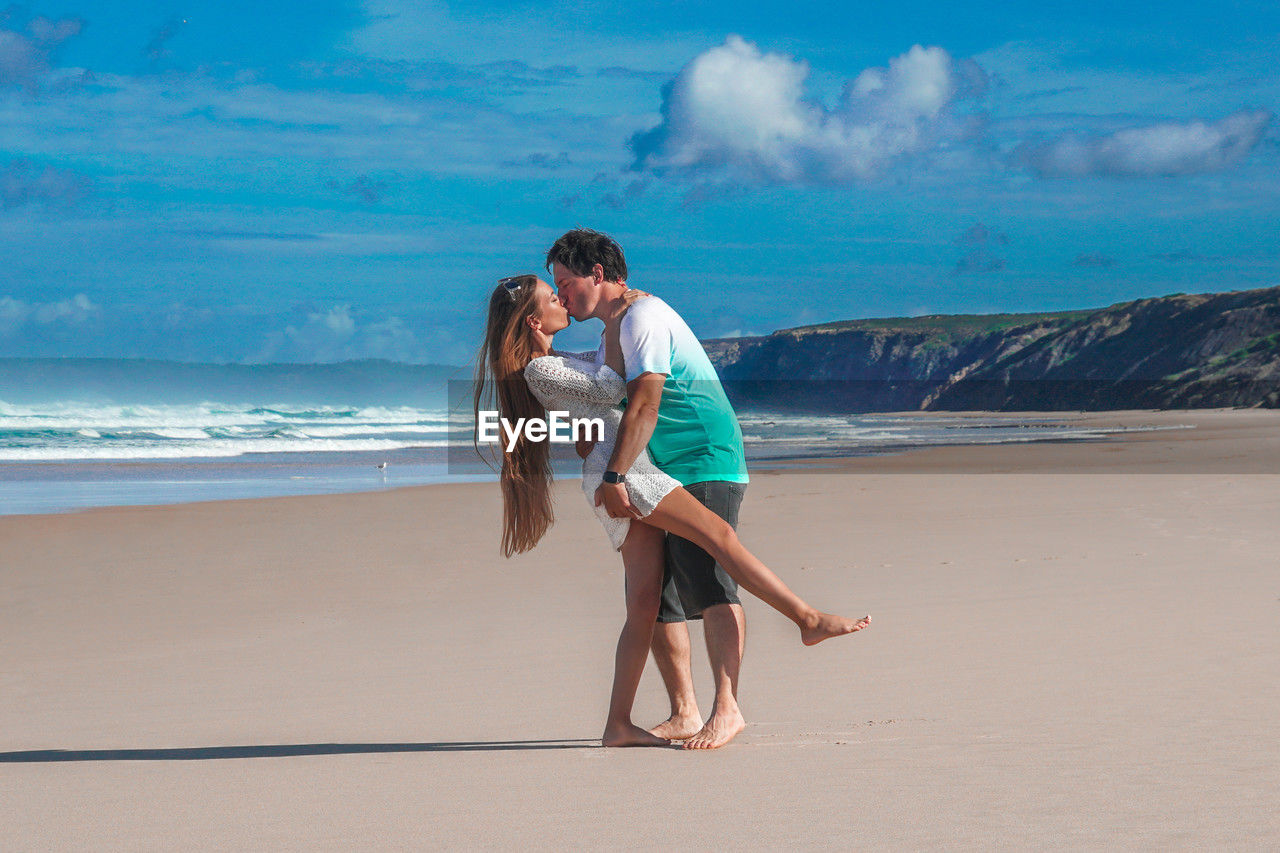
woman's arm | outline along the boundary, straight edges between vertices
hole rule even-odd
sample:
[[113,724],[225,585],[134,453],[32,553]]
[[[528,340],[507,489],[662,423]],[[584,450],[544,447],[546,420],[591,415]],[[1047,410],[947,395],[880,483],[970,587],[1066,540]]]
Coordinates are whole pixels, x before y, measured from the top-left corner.
[[594,362],[598,354],[597,350],[581,351],[563,351],[556,349],[552,349],[551,354],[565,357],[587,362]]
[[615,405],[624,397],[626,389],[624,380],[603,366],[559,356],[544,356],[532,360],[524,369],[523,376],[530,389],[543,405],[550,410],[571,403],[587,405]]

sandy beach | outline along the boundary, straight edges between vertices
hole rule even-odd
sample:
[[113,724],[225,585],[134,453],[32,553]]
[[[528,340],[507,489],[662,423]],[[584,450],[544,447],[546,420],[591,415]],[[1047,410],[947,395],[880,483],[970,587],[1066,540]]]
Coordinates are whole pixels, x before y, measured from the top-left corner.
[[[870,630],[806,649],[792,625],[757,601],[747,599],[748,636],[740,699],[749,726],[730,747],[710,753],[599,748],[615,643],[623,615],[621,565],[572,481],[557,484],[558,524],[533,553],[505,561],[498,552],[500,498],[495,485],[439,485],[386,491],[0,517],[0,849],[14,850],[658,848],[1275,849],[1280,825],[1280,410],[1079,414],[1104,425],[1189,427],[1129,434],[1104,442],[952,447],[754,472],[741,513],[741,538],[803,596],[821,608],[875,619]],[[637,699],[637,723],[665,718],[665,696],[651,664]],[[695,628],[695,676],[709,702],[709,677]]]

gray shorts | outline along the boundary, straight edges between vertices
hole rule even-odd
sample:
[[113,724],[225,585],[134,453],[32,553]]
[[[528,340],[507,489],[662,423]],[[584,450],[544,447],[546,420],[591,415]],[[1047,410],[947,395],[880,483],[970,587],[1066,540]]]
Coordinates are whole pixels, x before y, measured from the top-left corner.
[[[657,621],[661,623],[701,619],[703,610],[714,605],[740,603],[737,584],[711,555],[690,541],[667,533],[665,549],[665,569],[661,603]],[[724,481],[705,481],[684,486],[687,491],[736,530],[739,507],[746,489],[746,484]]]

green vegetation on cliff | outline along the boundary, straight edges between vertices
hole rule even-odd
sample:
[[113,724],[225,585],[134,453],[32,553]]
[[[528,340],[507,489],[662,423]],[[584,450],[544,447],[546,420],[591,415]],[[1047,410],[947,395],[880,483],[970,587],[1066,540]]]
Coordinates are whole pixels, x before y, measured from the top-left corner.
[[747,404],[793,406],[831,411],[942,409],[1046,410],[1280,405],[1280,287],[1276,288],[1216,294],[1179,294],[1133,301],[1093,310],[1026,314],[946,315],[841,321],[778,331],[768,336],[706,341],[707,350],[738,400]]

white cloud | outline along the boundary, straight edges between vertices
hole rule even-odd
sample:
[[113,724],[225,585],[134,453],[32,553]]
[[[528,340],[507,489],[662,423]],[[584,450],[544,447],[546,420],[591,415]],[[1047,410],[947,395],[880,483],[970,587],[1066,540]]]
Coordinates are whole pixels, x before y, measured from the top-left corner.
[[94,303],[84,294],[80,293],[69,299],[50,303],[34,303],[9,296],[0,297],[0,335],[13,335],[30,323],[46,327],[55,325],[68,326],[80,326],[100,312],[100,307]]
[[351,306],[343,304],[334,306],[327,311],[309,313],[301,323],[287,325],[281,332],[272,333],[251,361],[259,362],[332,362],[356,359],[375,358],[409,362],[418,360],[424,355],[424,348],[413,333],[399,317],[388,317],[380,321],[362,322],[352,315]]
[[76,173],[47,166],[39,170],[25,160],[15,160],[7,165],[0,175],[0,206],[7,208],[20,206],[36,201],[73,203],[88,194],[90,187],[89,181]]
[[483,62],[512,60],[541,64],[568,64],[589,68],[633,67],[647,69],[675,68],[706,41],[696,34],[667,30],[652,35],[597,28],[596,24],[616,15],[616,9],[602,16],[576,2],[569,8],[531,4],[516,12],[480,5],[470,9],[442,0],[362,0],[364,24],[350,33],[342,46],[358,55],[394,60]]
[[1217,171],[1242,160],[1257,144],[1272,118],[1271,112],[1241,110],[1213,123],[1197,120],[1183,123],[1171,122],[1125,129],[1100,137],[1065,136],[1043,145],[1023,147],[1018,157],[1043,177],[1078,177],[1090,175],[1123,176],[1172,176]]
[[[333,173],[437,172],[493,174],[504,170],[500,163],[528,150],[564,150],[576,132],[571,124],[535,122],[490,104],[456,102],[443,95],[416,95],[399,92],[344,92],[321,88],[297,91],[268,84],[241,84],[202,76],[132,77],[101,73],[93,86],[56,98],[27,101],[0,98],[0,148],[27,152],[31,157],[74,158],[83,162],[110,162],[110,172],[119,169],[120,159],[162,158],[166,184],[180,187],[190,174],[207,187],[207,164],[217,162],[216,179],[226,181],[230,170],[242,169],[259,182],[272,178],[260,165],[267,158]],[[577,155],[581,170],[598,169],[606,155],[615,163],[621,155],[614,136]],[[111,157],[104,155],[102,139],[111,139]]]
[[52,73],[51,55],[62,43],[78,34],[82,28],[82,20],[75,18],[68,18],[55,21],[42,17],[36,17],[26,22],[26,33],[16,30],[0,29],[0,86],[18,85],[34,92],[43,87]]
[[312,319],[318,318],[321,325],[325,329],[337,339],[344,340],[350,338],[354,332],[355,328],[354,320],[350,317],[348,305],[332,309],[326,315],[312,315]]
[[30,307],[26,302],[9,296],[0,297],[0,335],[10,335],[25,323],[30,313]]
[[986,76],[973,62],[958,63],[942,48],[916,45],[883,68],[869,68],[847,83],[838,104],[830,109],[806,96],[805,86],[810,70],[806,63],[778,53],[763,53],[753,44],[731,34],[724,44],[703,53],[683,68],[666,91],[661,125],[631,140],[637,166],[661,171],[721,168],[745,173],[759,180],[783,183],[844,183],[876,176],[899,158],[928,151],[964,133],[966,123],[952,114],[955,103],[980,91]]
[[31,40],[18,33],[12,31],[0,30],[0,85],[18,84],[23,85],[31,85],[46,68],[46,60]]
[[55,47],[72,37],[79,34],[83,27],[83,22],[77,18],[67,18],[54,21],[39,15],[32,19],[28,24],[29,31],[34,39],[43,46],[50,48]]
[[[697,56],[665,87],[661,123],[631,140],[635,168],[694,177],[786,184],[843,184],[880,177],[898,163],[910,163],[918,175],[1026,167],[1043,177],[1098,175],[1149,177],[1214,172],[1236,164],[1257,146],[1273,116],[1265,110],[1241,110],[1218,121],[1197,120],[1153,122],[1133,115],[1033,114],[992,119],[972,102],[991,93],[986,108],[1009,96],[1012,84],[1025,87],[1027,80],[994,79],[978,62],[954,58],[943,48],[915,46],[883,67],[866,69],[846,83],[837,104],[828,107],[807,93],[810,71],[806,62],[778,53],[767,53],[735,35]],[[1026,61],[1010,64],[1007,48],[1001,56],[1015,73],[1045,83],[1067,83],[1086,100],[1109,83],[1107,75],[1073,73],[1054,67],[1062,79],[1032,71]]]
[[1099,117],[1100,107],[1109,115],[1171,116],[1204,114],[1223,110],[1223,104],[1270,104],[1280,99],[1280,77],[1268,72],[1280,47],[1280,38],[1262,36],[1237,43],[1231,51],[1202,52],[1198,57],[1185,54],[1173,66],[1115,64],[1114,34],[1101,33],[1094,39],[1037,38],[1033,40],[1006,42],[972,57],[997,80],[991,101],[992,114],[1000,118],[1039,116],[1075,120]]
[[36,322],[43,325],[59,322],[64,322],[70,324],[80,324],[84,322],[99,309],[85,294],[81,293],[71,299],[53,303],[48,303],[36,306],[33,315]]

